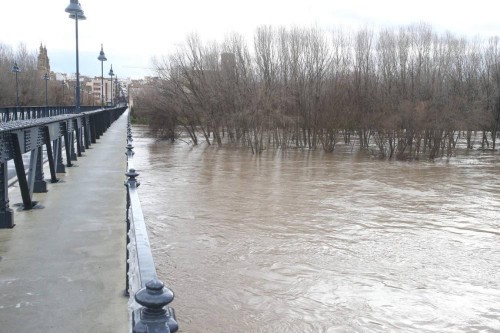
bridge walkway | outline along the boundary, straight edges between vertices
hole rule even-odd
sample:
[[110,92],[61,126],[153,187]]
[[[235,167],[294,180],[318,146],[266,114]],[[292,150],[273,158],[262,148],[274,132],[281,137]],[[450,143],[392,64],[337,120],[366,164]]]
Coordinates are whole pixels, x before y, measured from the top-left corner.
[[[67,169],[65,174],[58,174],[61,182],[54,184],[48,183],[48,193],[34,194],[34,199],[45,208],[19,212],[14,205],[22,202],[19,188],[15,185],[9,189],[10,205],[15,211],[14,221],[16,225],[13,229],[0,229],[0,332],[128,332],[127,298],[122,295],[125,285],[125,210],[126,202],[124,185],[126,164],[125,151],[126,142],[127,112],[125,112],[83,156],[74,162],[75,166]],[[45,170],[45,179],[51,174]]]

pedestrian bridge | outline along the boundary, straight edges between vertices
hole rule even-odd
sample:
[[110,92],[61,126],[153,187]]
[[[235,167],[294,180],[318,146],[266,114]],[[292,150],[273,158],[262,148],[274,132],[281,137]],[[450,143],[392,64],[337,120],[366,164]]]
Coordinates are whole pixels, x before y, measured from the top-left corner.
[[[133,167],[133,142],[127,105],[105,108],[82,108],[82,113],[74,114],[72,108],[44,107],[0,109],[0,320],[2,331],[17,332],[176,332],[178,328],[173,309],[167,306],[173,299],[173,294],[157,277],[140,203],[138,189],[140,177]],[[9,165],[16,176],[9,177]]]

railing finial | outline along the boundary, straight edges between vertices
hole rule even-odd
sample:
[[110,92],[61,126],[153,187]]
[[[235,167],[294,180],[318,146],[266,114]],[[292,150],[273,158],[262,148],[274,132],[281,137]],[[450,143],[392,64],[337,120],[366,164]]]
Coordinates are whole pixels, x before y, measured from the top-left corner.
[[146,287],[138,291],[135,295],[135,299],[137,303],[143,306],[141,309],[141,317],[139,322],[137,322],[133,329],[133,333],[154,332],[162,333],[177,332],[178,326],[173,309],[165,306],[174,300],[174,295],[172,291],[164,286],[164,285],[160,280],[154,279],[146,283]]
[[128,143],[126,147],[127,151],[126,153],[127,157],[131,157],[135,154],[133,150],[135,148],[131,145],[133,144]]
[[136,188],[137,187],[140,185],[140,181],[139,183],[136,178],[139,176],[139,172],[138,174],[135,169],[132,168],[125,174],[128,178],[127,182],[130,183],[131,186],[135,184]]

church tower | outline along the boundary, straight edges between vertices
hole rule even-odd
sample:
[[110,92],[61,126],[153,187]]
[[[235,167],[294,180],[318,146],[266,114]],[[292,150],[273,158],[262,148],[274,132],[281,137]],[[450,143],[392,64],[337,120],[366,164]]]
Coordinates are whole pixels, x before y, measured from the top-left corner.
[[48,56],[46,47],[41,44],[40,45],[39,53],[38,57],[37,66],[38,71],[46,73],[50,73],[50,64]]

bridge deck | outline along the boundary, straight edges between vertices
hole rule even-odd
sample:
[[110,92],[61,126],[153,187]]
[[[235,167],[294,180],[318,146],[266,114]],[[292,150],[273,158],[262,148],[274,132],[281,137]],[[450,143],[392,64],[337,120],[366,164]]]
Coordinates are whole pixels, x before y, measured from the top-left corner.
[[[66,168],[66,173],[57,175],[63,182],[48,185],[49,193],[34,194],[34,199],[46,208],[27,211],[15,211],[15,229],[0,229],[0,332],[124,332],[128,330],[127,298],[122,295],[125,285],[125,192],[124,185],[126,162],[125,157],[127,113],[124,113],[91,148],[75,163],[76,167]],[[11,208],[15,210],[14,204],[22,202],[18,187],[9,190]]]

